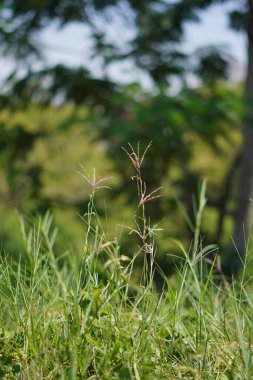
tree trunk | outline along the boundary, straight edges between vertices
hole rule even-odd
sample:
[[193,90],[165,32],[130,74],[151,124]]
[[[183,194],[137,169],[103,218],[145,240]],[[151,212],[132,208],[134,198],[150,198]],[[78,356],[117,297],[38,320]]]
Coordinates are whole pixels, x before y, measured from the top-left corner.
[[238,152],[235,157],[233,161],[231,166],[228,171],[224,181],[223,188],[220,199],[218,201],[218,211],[219,213],[217,226],[216,233],[216,237],[215,242],[220,243],[223,231],[224,223],[226,217],[228,213],[228,205],[231,195],[235,174],[240,164],[241,158],[241,152]]
[[244,128],[244,138],[242,154],[241,169],[241,174],[239,188],[239,192],[237,200],[237,209],[235,215],[235,223],[233,239],[235,247],[233,249],[233,255],[229,258],[231,270],[233,273],[237,273],[241,267],[242,263],[241,258],[245,258],[246,246],[249,232],[250,220],[249,221],[250,213],[250,208],[253,186],[252,188],[253,182],[253,0],[248,0],[249,16],[247,29],[248,43],[248,64],[245,85],[245,104],[246,104]]

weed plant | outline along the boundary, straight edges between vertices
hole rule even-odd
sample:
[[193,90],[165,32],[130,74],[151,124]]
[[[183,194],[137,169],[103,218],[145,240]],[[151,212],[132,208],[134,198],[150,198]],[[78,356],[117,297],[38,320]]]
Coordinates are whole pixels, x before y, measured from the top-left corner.
[[[145,155],[129,146],[127,153],[133,163],[136,173],[133,179],[137,183],[138,205],[135,217],[135,228],[129,228],[129,234],[138,234],[140,243],[135,252],[129,252],[129,256],[121,254],[120,241],[108,239],[96,211],[95,198],[96,191],[105,184],[94,175],[90,178],[86,172],[82,175],[90,182],[92,189],[88,209],[83,219],[85,223],[82,261],[75,252],[68,252],[59,257],[54,254],[56,231],[52,225],[52,216],[50,212],[35,221],[32,227],[27,226],[21,217],[21,228],[25,248],[25,252],[18,262],[10,260],[5,254],[0,263],[0,323],[0,379],[73,379],[141,380],[190,379],[222,379],[253,379],[252,351],[253,321],[253,302],[250,279],[246,274],[246,263],[240,279],[228,281],[218,272],[215,258],[206,266],[210,252],[216,250],[215,246],[204,247],[200,232],[202,214],[205,203],[205,183],[201,189],[196,210],[196,226],[191,247],[187,249],[179,242],[174,242],[180,247],[182,254],[175,277],[165,278],[162,292],[157,291],[153,282],[154,271],[162,271],[155,263],[155,234],[159,233],[146,214],[145,204],[159,195],[159,190],[148,192],[147,185],[142,177],[141,168]],[[140,255],[143,259],[143,271],[138,282],[134,281],[135,261]]]

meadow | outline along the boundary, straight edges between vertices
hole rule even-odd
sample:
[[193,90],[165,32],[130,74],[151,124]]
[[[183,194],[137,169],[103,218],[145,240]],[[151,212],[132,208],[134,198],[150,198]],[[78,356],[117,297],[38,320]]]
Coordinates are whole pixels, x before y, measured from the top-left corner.
[[[121,251],[120,236],[110,239],[96,209],[96,193],[107,183],[87,174],[82,174],[90,184],[91,192],[87,209],[83,217],[83,237],[80,251],[68,249],[61,255],[55,254],[54,245],[57,240],[57,230],[53,224],[53,216],[49,211],[43,216],[30,220],[20,217],[20,230],[23,241],[23,251],[21,257],[13,257],[6,252],[1,256],[0,287],[1,300],[0,379],[122,379],[149,380],[176,379],[253,379],[252,346],[252,306],[252,281],[246,269],[251,259],[248,251],[239,278],[226,278],[219,269],[219,253],[215,245],[205,245],[200,231],[206,200],[205,191],[206,183],[202,184],[197,203],[195,231],[190,245],[186,246],[178,240],[173,240],[181,254],[177,261],[175,273],[168,278],[156,264],[156,236],[160,231],[149,219],[146,213],[146,205],[159,195],[158,189],[149,193],[141,173],[144,156],[130,146],[127,153],[134,166],[138,201],[134,218],[136,227],[129,227],[129,240],[137,234],[138,244],[127,253]],[[165,282],[159,291],[154,284],[154,271],[159,271]],[[142,262],[142,272],[136,267],[136,261]]]

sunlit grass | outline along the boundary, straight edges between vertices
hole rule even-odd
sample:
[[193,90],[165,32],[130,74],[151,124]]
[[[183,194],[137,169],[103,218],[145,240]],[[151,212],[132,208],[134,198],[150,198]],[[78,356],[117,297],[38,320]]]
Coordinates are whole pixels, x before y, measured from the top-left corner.
[[[170,278],[164,278],[164,288],[158,292],[153,282],[154,270],[159,270],[155,261],[156,249],[154,235],[159,232],[146,217],[145,203],[158,194],[155,190],[148,191],[141,176],[141,168],[137,167],[136,178],[139,203],[135,217],[136,226],[129,231],[131,236],[136,233],[141,241],[134,252],[121,253],[120,238],[110,240],[104,230],[96,211],[95,200],[96,186],[92,192],[87,211],[83,218],[84,224],[83,252],[67,251],[61,256],[55,255],[54,248],[57,233],[52,224],[52,216],[49,212],[29,226],[22,218],[20,224],[25,248],[21,260],[11,260],[6,253],[0,264],[0,323],[1,327],[0,348],[0,379],[131,379],[165,379],[253,379],[252,355],[253,309],[252,287],[249,277],[245,275],[245,267],[239,280],[228,282],[217,270],[216,259],[206,268],[206,260],[209,252],[215,250],[214,246],[204,247],[200,233],[200,225],[205,199],[205,186],[201,188],[197,211],[197,226],[191,247],[185,247],[178,241],[174,241],[183,253],[176,274]],[[128,153],[139,164],[143,157],[131,147]],[[143,259],[143,273],[137,277],[135,262]]]

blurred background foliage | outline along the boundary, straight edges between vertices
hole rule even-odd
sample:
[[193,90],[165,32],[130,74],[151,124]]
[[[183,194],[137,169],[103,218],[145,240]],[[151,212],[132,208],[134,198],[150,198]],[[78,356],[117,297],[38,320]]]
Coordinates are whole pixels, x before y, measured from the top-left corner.
[[[240,186],[240,169],[243,146],[243,122],[246,110],[243,84],[231,84],[229,74],[230,55],[217,46],[208,46],[198,50],[192,58],[181,49],[184,33],[184,25],[186,21],[199,22],[199,10],[207,10],[215,1],[184,0],[173,2],[156,0],[150,1],[119,0],[107,1],[29,0],[25,2],[1,0],[0,5],[0,32],[1,50],[12,63],[13,70],[2,81],[0,97],[0,209],[1,215],[0,240],[5,252],[19,254],[22,244],[17,225],[17,213],[24,213],[28,219],[52,208],[59,230],[58,247],[60,252],[81,244],[84,225],[82,218],[87,208],[91,188],[78,173],[84,170],[92,174],[95,167],[98,178],[108,177],[108,189],[99,190],[96,195],[96,206],[109,238],[122,235],[122,252],[130,254],[134,242],[123,225],[133,226],[137,200],[136,191],[131,177],[135,174],[130,161],[122,149],[129,143],[136,147],[139,141],[142,151],[152,141],[143,168],[143,175],[150,191],[162,185],[162,196],[148,205],[148,215],[162,230],[157,238],[158,260],[164,268],[168,268],[171,258],[167,255],[176,251],[170,240],[175,237],[186,243],[191,242],[192,234],[184,214],[194,223],[194,197],[202,178],[208,179],[207,202],[201,233],[206,242],[218,243],[222,248],[231,244]],[[89,28],[92,50],[89,59],[100,57],[105,75],[96,76],[86,67],[67,67],[63,64],[48,66],[43,59],[43,47],[40,43],[40,32],[53,23],[62,28],[71,23],[81,23]],[[129,59],[140,70],[147,73],[152,81],[152,89],[148,91],[135,82],[126,84],[116,83],[106,74],[106,67]],[[238,30],[246,31],[252,2],[241,1],[230,14],[231,25]],[[119,18],[126,23],[125,28],[131,32],[129,38],[112,38],[107,28],[108,20],[115,20],[115,29]],[[198,80],[195,86],[190,85],[189,76],[194,74]],[[172,90],[175,78],[179,84],[177,90]]]

